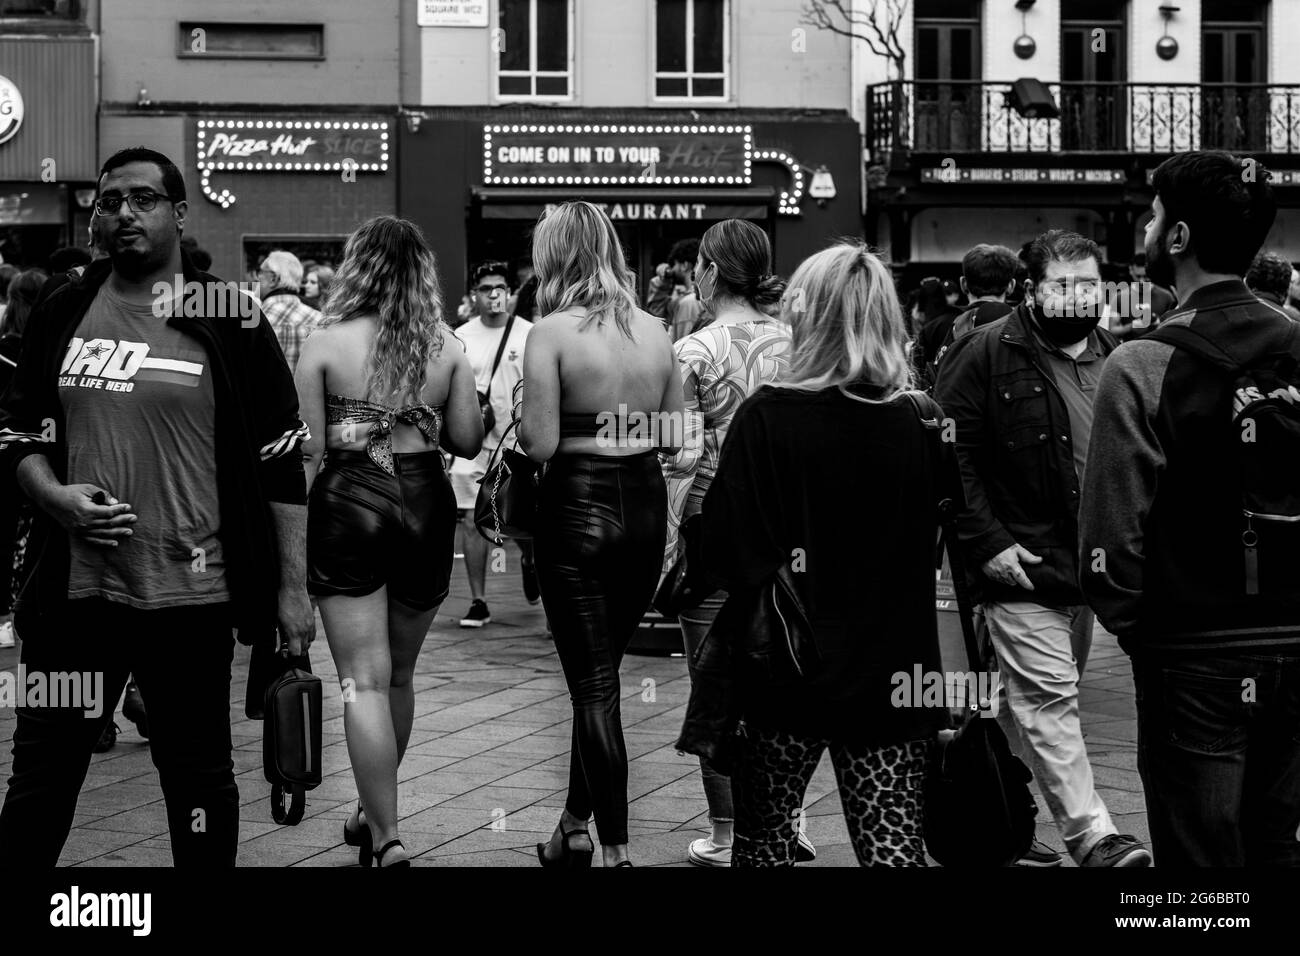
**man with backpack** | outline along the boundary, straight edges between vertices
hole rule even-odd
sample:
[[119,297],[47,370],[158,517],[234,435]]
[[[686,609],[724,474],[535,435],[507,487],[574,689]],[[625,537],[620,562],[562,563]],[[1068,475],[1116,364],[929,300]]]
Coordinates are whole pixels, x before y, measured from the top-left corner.
[[990,322],[1009,314],[1015,308],[1007,303],[1007,296],[1014,290],[1018,258],[1012,250],[1005,246],[980,243],[970,249],[962,260],[961,290],[969,296],[969,307],[955,318],[934,357],[931,370],[931,380],[936,380],[938,364],[955,340]]
[[1080,578],[1086,600],[1132,659],[1138,714],[1139,760],[1156,863],[1165,866],[1300,866],[1300,476],[1300,328],[1275,306],[1254,297],[1242,279],[1274,222],[1276,205],[1266,172],[1253,160],[1200,150],[1172,157],[1155,170],[1153,214],[1145,236],[1150,280],[1175,289],[1180,305],[1158,328],[1113,353],[1099,382],[1080,518]]

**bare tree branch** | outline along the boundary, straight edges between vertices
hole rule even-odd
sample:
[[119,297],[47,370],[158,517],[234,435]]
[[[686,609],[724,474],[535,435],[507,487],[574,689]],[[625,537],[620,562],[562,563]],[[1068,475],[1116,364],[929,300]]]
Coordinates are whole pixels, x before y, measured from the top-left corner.
[[801,22],[819,29],[863,41],[874,54],[890,61],[900,80],[904,77],[906,51],[898,36],[906,13],[907,0],[876,0],[872,0],[865,10],[859,11],[846,8],[845,0],[811,0],[804,9]]

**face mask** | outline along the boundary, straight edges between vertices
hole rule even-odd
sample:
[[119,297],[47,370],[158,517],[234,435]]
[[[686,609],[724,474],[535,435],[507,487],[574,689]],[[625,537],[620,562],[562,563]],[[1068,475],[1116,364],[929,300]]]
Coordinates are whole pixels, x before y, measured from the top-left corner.
[[1084,340],[1100,323],[1102,316],[1101,303],[1094,303],[1094,308],[1077,310],[1072,314],[1060,314],[1062,310],[1053,310],[1053,314],[1049,315],[1035,297],[1032,301],[1034,319],[1048,340],[1058,346],[1067,346]]
[[718,268],[716,263],[711,263],[696,281],[695,285],[697,297],[701,303],[706,303],[712,299],[716,290]]

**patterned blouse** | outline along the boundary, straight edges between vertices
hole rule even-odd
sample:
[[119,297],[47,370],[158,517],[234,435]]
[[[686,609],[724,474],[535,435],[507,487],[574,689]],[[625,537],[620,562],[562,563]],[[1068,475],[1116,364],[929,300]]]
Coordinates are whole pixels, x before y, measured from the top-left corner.
[[734,414],[747,397],[761,386],[781,380],[788,371],[791,347],[790,325],[774,319],[710,325],[677,341],[675,347],[686,392],[685,447],[674,456],[661,456],[668,492],[668,534],[663,568],[667,570],[676,558],[679,526],[685,517],[698,512],[716,470],[722,445]]

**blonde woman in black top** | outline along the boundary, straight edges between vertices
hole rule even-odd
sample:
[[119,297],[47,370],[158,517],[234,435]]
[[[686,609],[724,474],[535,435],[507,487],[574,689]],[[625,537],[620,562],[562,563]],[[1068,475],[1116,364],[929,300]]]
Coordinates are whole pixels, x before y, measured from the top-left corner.
[[945,708],[894,707],[894,674],[940,670],[935,611],[935,551],[939,500],[959,488],[955,464],[903,394],[912,384],[903,318],[888,268],[862,245],[838,244],[807,259],[791,277],[783,315],[792,323],[793,349],[788,376],[777,386],[764,386],[745,402],[732,421],[718,468],[703,504],[703,557],[708,573],[724,585],[731,601],[747,601],[787,563],[823,662],[821,674],[777,687],[744,669],[732,669],[745,731],[731,781],[736,813],[732,866],[742,867],[792,865],[804,817],[801,799],[824,751],[831,751],[851,840],[862,865],[923,866],[921,786],[929,738],[947,718]]

